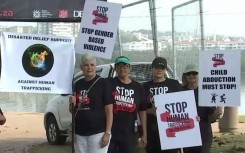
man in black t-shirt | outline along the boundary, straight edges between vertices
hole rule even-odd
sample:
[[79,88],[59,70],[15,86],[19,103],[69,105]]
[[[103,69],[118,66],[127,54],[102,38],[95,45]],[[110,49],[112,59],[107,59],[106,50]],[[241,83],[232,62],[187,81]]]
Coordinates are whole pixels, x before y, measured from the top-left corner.
[[85,53],[82,57],[81,68],[85,77],[74,84],[74,89],[75,95],[70,97],[70,102],[75,104],[75,150],[76,153],[107,153],[110,139],[111,137],[111,130],[113,118],[113,104],[112,106],[113,101],[108,81],[103,78],[100,78],[100,76],[96,75],[96,60],[93,56]]
[[148,143],[146,148],[147,152],[148,153],[178,153],[181,149],[162,150],[161,149],[159,134],[156,115],[156,108],[154,104],[153,97],[155,95],[163,94],[168,93],[181,91],[182,89],[181,85],[180,84],[177,80],[166,78],[165,76],[167,69],[167,62],[165,58],[160,57],[156,57],[153,61],[152,63],[153,73],[153,80],[145,83],[143,85],[146,93],[147,105],[147,123]]
[[108,153],[135,153],[136,144],[137,140],[137,134],[135,130],[135,125],[137,118],[137,114],[138,112],[142,124],[143,134],[141,140],[141,144],[143,148],[147,144],[146,124],[146,102],[144,98],[144,90],[141,84],[129,78],[129,73],[131,69],[130,61],[127,57],[121,56],[115,60],[115,69],[117,73],[117,77],[108,79],[111,83],[112,93],[114,99],[113,110],[114,114],[113,117],[112,136],[109,148]]

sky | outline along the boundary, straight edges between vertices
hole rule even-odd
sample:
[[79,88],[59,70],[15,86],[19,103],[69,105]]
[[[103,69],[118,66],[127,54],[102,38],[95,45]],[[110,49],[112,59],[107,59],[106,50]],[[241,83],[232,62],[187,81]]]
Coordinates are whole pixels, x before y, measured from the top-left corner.
[[[203,0],[204,22],[204,30],[206,34],[220,34],[232,36],[245,36],[245,31],[244,29],[245,25],[245,21],[242,20],[245,19],[245,12],[244,8],[245,4],[245,0]],[[136,6],[128,8],[123,9],[121,16],[120,23],[120,27],[130,31],[137,28],[147,29],[151,28],[149,15],[149,11],[140,11],[148,7],[148,3],[144,4],[141,4],[136,7],[141,8],[135,10]],[[189,0],[156,0],[157,23],[158,31],[171,31],[171,11],[172,7],[176,6],[188,1]],[[198,15],[191,16],[198,13],[198,5],[192,5],[193,7],[189,6],[179,10],[183,15],[187,14],[187,17],[180,16],[180,22],[176,25],[176,29],[184,29],[188,31],[188,29],[197,29],[200,25],[200,21]],[[136,0],[109,0],[112,2],[131,3]],[[177,16],[176,20],[179,18]],[[129,24],[125,24],[128,22]]]
[[[243,7],[245,6],[245,0],[203,0],[204,20],[204,31],[206,35],[215,34],[219,34],[231,36],[245,36],[245,32],[244,28],[245,26],[245,22],[242,20],[245,19],[245,11]],[[120,21],[119,28],[126,31],[130,31],[142,29],[146,29],[150,30],[151,28],[149,8],[149,4],[146,2],[122,9],[121,17]],[[190,6],[180,9],[176,10],[176,14],[180,15],[175,17],[176,25],[176,30],[192,32],[196,30],[200,30],[199,25],[198,9],[198,5],[188,5]],[[171,31],[171,11],[172,7],[176,6],[188,1],[189,0],[156,0],[157,27],[158,31]],[[109,0],[107,2],[120,3],[124,5],[140,0]],[[2,22],[0,25],[36,25],[36,23],[10,23]]]

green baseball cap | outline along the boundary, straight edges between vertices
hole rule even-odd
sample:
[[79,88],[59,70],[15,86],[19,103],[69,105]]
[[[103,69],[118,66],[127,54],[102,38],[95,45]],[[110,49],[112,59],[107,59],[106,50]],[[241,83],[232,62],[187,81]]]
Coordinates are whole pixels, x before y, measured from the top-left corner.
[[130,61],[129,58],[128,58],[124,56],[120,56],[116,58],[115,61],[115,65],[119,63],[124,63],[130,65]]

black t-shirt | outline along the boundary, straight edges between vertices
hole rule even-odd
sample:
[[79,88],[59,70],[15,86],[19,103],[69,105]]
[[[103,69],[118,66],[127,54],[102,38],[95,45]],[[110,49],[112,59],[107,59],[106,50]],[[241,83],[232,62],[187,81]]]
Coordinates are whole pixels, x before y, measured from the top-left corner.
[[[105,105],[113,104],[113,100],[111,94],[110,87],[108,81],[103,78],[100,78],[97,75],[96,77],[89,81],[84,81],[86,80],[82,79],[75,83],[74,88],[74,90],[76,93],[77,102],[79,97],[83,99],[83,103],[77,103],[77,110],[78,110],[75,119],[75,133],[82,136],[87,136],[95,134],[102,132],[105,132],[106,124],[105,109]],[[90,87],[98,78],[100,79],[94,84],[92,88],[91,89]],[[90,88],[90,90],[88,92],[89,87]]]
[[[198,105],[198,88],[197,88],[193,90],[195,91],[194,92],[196,104],[198,116],[200,117],[202,123],[203,122],[209,122],[208,119],[208,115],[212,114],[213,112],[214,114],[215,108],[216,107],[202,107]],[[186,90],[192,90],[187,87],[187,86],[183,86],[183,89]]]
[[118,138],[132,135],[134,132],[134,127],[135,121],[137,118],[137,112],[140,111],[145,111],[146,109],[146,102],[144,96],[144,91],[143,86],[139,83],[133,80],[132,81],[131,83],[127,84],[122,83],[117,77],[113,78],[109,78],[110,83],[111,85],[113,98],[114,100],[113,108],[114,116],[112,130],[112,136],[115,138],[119,137]]
[[[182,87],[178,81],[173,79],[165,78],[167,79],[162,82],[157,82],[149,81],[143,84],[146,94],[145,98],[147,99],[147,107],[150,108],[154,106],[154,103],[153,96],[156,95],[162,94],[175,92],[182,91]],[[150,133],[153,129],[156,131],[157,131],[157,121],[156,116],[155,116],[151,114],[147,114],[147,128]]]
[[[214,113],[215,109],[215,107],[202,107],[198,105],[198,88],[197,88],[193,90],[195,91],[194,92],[196,104],[198,116],[200,117],[200,121],[199,123],[201,135],[202,141],[203,144],[207,144],[208,142],[212,142],[212,129],[211,124],[208,120],[208,116],[213,113]],[[183,89],[186,90],[192,90],[187,87],[188,86],[183,86]]]

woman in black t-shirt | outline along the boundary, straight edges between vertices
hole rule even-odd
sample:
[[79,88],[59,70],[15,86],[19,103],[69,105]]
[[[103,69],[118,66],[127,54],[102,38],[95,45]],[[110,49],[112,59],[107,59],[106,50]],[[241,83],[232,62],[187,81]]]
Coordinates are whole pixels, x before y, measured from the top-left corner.
[[93,56],[85,53],[82,57],[81,68],[85,77],[74,84],[74,89],[75,95],[70,97],[70,102],[75,104],[75,153],[107,153],[110,140],[111,136],[111,130],[113,118],[113,104],[112,106],[113,101],[108,82],[104,78],[100,78],[100,76],[96,75],[96,60]]
[[200,146],[184,148],[184,153],[209,153],[212,143],[212,129],[211,124],[209,120],[209,116],[215,113],[216,114],[222,114],[222,110],[220,107],[214,108],[216,107],[202,107],[198,106],[198,70],[196,65],[191,64],[187,66],[185,72],[186,81],[187,81],[185,86],[183,86],[183,89],[186,90],[194,90],[194,92],[196,104],[198,116],[200,117],[200,121],[199,123],[201,135],[202,142],[202,146]]
[[129,78],[129,73],[131,69],[130,61],[127,57],[121,56],[115,60],[115,69],[117,73],[117,77],[109,79],[111,85],[112,93],[114,100],[113,108],[114,116],[112,130],[112,137],[109,148],[108,153],[135,153],[136,144],[137,140],[137,134],[135,130],[136,126],[135,125],[137,118],[137,113],[139,113],[140,120],[142,125],[142,133],[141,144],[143,148],[147,143],[146,128],[146,102],[144,98],[144,90],[141,84]]

